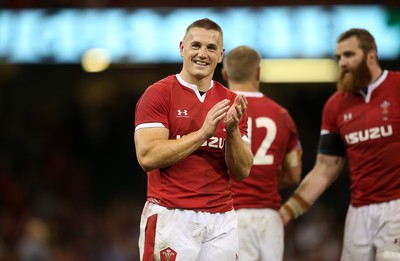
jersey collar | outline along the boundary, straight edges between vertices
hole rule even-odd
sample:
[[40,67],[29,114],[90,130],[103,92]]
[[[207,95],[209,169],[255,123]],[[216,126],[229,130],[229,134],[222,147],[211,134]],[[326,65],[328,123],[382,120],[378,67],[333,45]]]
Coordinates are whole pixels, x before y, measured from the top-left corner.
[[243,91],[233,91],[238,94],[242,94],[246,97],[253,97],[257,98],[262,97],[265,95],[261,92],[257,92]]
[[366,103],[369,103],[371,99],[372,92],[387,78],[388,72],[389,71],[385,70],[382,73],[382,74],[375,82],[371,83],[368,87],[368,91],[369,92],[365,93],[362,91],[360,91],[360,94],[363,96]]
[[[204,102],[204,100],[206,96],[207,92],[202,95],[200,93],[198,89],[197,85],[189,83],[183,80],[181,76],[178,74],[175,75],[179,83],[184,86],[193,90],[201,102]],[[212,81],[211,79],[209,90],[213,87],[214,83],[213,79]]]

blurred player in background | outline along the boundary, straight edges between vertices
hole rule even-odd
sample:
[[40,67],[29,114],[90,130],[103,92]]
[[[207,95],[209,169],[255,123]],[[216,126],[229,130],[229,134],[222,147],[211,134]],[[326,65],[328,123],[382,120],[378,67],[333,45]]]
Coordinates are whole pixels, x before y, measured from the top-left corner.
[[232,177],[240,181],[248,176],[253,160],[247,134],[247,99],[242,95],[237,95],[221,84],[212,80],[216,65],[221,62],[224,54],[223,41],[223,33],[219,25],[208,19],[202,19],[192,23],[187,29],[183,39],[180,43],[180,53],[183,58],[183,66],[179,74],[169,76],[149,86],[137,103],[135,115],[135,145],[138,162],[148,175],[147,201],[142,214],[139,240],[140,258],[145,261],[156,260],[167,261],[207,261],[214,260],[233,261],[238,260],[237,218],[234,210],[230,181]]
[[230,51],[226,56],[223,62],[222,75],[227,82],[230,89],[238,94],[244,95],[248,101],[248,132],[254,157],[253,165],[249,177],[240,182],[232,181],[232,188],[234,195],[234,206],[237,211],[238,218],[239,246],[240,259],[246,261],[282,261],[284,249],[284,227],[278,211],[282,200],[279,192],[279,188],[296,185],[300,181],[301,169],[301,157],[302,151],[296,126],[287,110],[269,98],[259,91],[260,77],[260,67],[261,57],[257,51],[247,46],[239,46]]
[[400,260],[400,74],[390,71],[381,69],[378,60],[378,52],[374,37],[367,30],[354,28],[344,32],[339,36],[336,47],[336,55],[340,69],[340,74],[337,85],[338,91],[331,96],[326,103],[323,111],[320,141],[315,165],[300,184],[294,194],[283,206],[280,211],[285,223],[303,214],[331,184],[337,177],[341,171],[347,157],[351,186],[351,202],[347,213],[341,261]]

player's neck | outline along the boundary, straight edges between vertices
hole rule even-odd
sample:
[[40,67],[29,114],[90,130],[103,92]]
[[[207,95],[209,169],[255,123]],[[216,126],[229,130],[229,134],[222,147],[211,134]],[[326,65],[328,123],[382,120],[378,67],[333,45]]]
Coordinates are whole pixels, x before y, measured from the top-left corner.
[[228,82],[229,88],[230,89],[233,91],[251,92],[258,92],[259,90],[259,86],[257,83],[257,85],[251,82],[245,82],[241,83],[233,82]]
[[209,75],[208,75],[205,77],[198,78],[193,75],[191,75],[182,70],[179,74],[183,81],[184,81],[190,84],[196,85],[199,91],[205,92],[208,91],[211,86],[211,85],[213,74]]
[[382,75],[383,71],[380,67],[375,67],[375,68],[371,70],[371,83],[373,83],[378,80],[381,75]]

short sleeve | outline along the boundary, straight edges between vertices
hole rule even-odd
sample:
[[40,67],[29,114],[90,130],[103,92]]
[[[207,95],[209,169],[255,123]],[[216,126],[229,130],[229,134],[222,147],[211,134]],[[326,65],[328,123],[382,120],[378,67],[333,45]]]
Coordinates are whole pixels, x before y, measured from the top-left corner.
[[155,85],[152,85],[145,91],[139,100],[136,105],[135,114],[135,129],[138,125],[145,124],[151,124],[158,123],[163,125],[164,127],[169,128],[169,120],[168,122],[169,114],[169,99],[170,95],[166,88],[161,88]]

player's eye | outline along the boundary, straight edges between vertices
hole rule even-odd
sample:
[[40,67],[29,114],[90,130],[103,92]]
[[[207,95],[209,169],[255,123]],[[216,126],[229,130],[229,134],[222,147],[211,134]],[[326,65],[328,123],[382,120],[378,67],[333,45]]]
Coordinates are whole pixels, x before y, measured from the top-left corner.
[[217,47],[214,45],[210,45],[206,48],[208,48],[208,50],[213,51],[217,50]]
[[201,47],[200,44],[196,43],[193,43],[192,46],[193,49],[199,49]]

